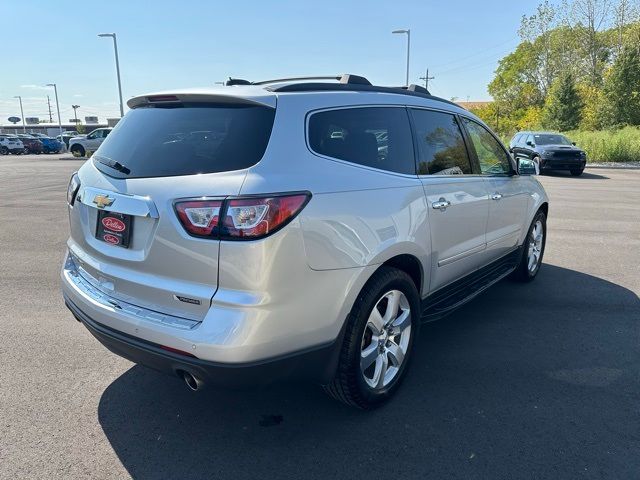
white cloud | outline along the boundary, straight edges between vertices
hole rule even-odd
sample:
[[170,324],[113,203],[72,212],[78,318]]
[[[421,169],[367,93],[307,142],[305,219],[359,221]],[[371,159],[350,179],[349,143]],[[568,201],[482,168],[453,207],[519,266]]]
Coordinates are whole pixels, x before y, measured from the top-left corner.
[[20,85],[20,88],[30,89],[41,90],[49,90],[52,88],[51,87],[40,85],[30,84],[26,84],[28,85]]

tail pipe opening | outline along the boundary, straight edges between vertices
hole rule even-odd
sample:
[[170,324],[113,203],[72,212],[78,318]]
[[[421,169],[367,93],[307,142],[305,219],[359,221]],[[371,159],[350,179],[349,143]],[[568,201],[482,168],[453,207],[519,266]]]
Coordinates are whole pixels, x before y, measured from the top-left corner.
[[204,383],[201,379],[186,371],[178,372],[182,378],[189,389],[193,391],[198,391],[202,389],[204,385]]

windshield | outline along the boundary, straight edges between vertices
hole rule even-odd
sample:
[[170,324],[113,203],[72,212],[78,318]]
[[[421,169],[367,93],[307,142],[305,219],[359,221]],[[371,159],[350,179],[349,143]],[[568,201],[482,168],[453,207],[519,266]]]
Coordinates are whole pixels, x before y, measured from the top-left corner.
[[267,146],[274,120],[275,110],[265,106],[217,104],[181,104],[172,106],[140,107],[128,112],[109,134],[93,156],[96,167],[108,175],[120,178],[132,178],[189,175],[201,173],[211,173],[244,169],[254,165],[262,158]]
[[557,134],[543,134],[539,135],[534,135],[535,143],[537,145],[571,145],[571,143],[565,136]]

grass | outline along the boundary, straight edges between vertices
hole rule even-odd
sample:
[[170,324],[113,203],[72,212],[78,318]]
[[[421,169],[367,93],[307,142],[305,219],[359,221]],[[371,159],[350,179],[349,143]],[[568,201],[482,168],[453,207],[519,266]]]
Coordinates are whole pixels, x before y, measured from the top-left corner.
[[590,162],[621,162],[640,161],[640,127],[623,127],[625,128],[614,130],[590,131],[574,131],[566,132],[566,136],[572,141],[576,142],[579,147],[586,151],[589,164]]

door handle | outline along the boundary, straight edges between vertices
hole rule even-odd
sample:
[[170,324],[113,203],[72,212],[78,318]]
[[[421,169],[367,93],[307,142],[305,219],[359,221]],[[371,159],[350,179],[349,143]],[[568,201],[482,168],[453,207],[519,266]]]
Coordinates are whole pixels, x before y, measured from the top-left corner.
[[434,202],[432,203],[432,207],[433,209],[437,209],[441,211],[445,211],[448,206],[450,206],[450,202],[441,197],[438,202]]
[[498,201],[499,200],[503,197],[502,194],[499,193],[495,193],[491,195],[491,199],[494,200]]

